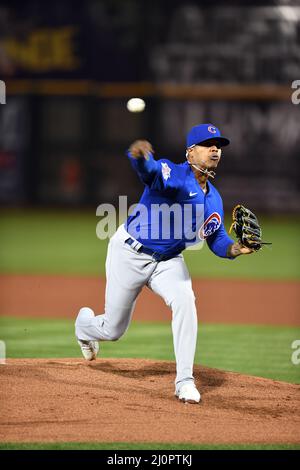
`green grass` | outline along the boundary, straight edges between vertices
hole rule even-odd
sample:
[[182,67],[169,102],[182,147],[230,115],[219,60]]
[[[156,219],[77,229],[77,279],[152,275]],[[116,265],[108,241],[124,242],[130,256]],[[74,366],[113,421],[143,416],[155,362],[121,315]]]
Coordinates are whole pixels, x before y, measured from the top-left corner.
[[[216,368],[300,384],[300,365],[293,365],[291,361],[292,350],[291,343],[296,339],[300,339],[300,328],[277,326],[230,325],[199,324],[198,345],[194,363]],[[74,337],[74,324],[71,320],[45,319],[29,319],[5,317],[0,317],[0,339],[5,341],[7,350],[7,357],[11,358],[36,357],[46,358],[65,357],[81,357],[80,351]],[[123,338],[116,342],[101,342],[101,358],[142,358],[174,361],[173,345],[170,325],[166,323],[142,323],[132,322],[128,331]]]
[[201,444],[196,445],[186,444],[173,444],[151,443],[133,443],[116,442],[112,443],[33,443],[4,443],[0,444],[0,450],[300,450],[300,445],[286,444],[229,444],[225,445]]
[[91,213],[57,212],[28,212],[22,213],[18,211],[6,212],[1,213],[0,236],[0,272],[7,273],[27,274],[31,273],[46,274],[79,274],[86,275],[103,273],[105,261],[107,243],[97,239],[96,234],[97,217]]
[[[234,260],[228,260],[219,258],[212,253],[205,244],[203,249],[199,251],[185,251],[185,259],[190,270],[193,276],[205,277],[269,279],[300,279],[300,265],[298,261],[300,258],[300,247],[299,243],[300,225],[300,221],[262,218],[261,221],[263,228],[263,240],[272,242],[272,246],[266,246],[259,252],[246,256],[241,256]],[[227,220],[226,228],[230,227],[230,222]]]
[[[95,275],[104,274],[107,242],[99,240],[96,236],[96,227],[100,219],[93,210],[81,212],[28,211],[12,210],[1,210],[0,215],[0,273],[36,274],[62,274]],[[300,251],[299,240],[300,219],[261,218],[265,240],[273,242],[272,248],[265,247],[263,251],[249,256],[240,257],[233,261],[221,259],[212,254],[206,246],[201,250],[193,251],[185,251],[185,258],[192,275],[202,277],[220,277],[267,279],[300,279],[300,266],[298,262]],[[228,219],[225,226],[229,226]]]

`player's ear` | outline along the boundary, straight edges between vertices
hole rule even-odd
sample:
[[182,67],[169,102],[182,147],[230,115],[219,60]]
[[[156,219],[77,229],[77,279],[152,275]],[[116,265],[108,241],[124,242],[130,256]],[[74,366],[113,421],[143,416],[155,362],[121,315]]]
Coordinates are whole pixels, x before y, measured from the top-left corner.
[[190,147],[191,148],[187,148],[186,151],[186,158],[188,161],[190,157],[192,152],[192,148]]

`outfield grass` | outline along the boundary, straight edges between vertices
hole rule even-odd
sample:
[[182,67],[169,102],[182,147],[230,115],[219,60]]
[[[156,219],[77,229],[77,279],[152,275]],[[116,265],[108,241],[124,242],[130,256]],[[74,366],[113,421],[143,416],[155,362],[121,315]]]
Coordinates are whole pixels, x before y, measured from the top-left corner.
[[[1,219],[0,238],[0,273],[66,274],[93,275],[104,274],[107,241],[102,241],[96,238],[96,227],[99,219],[92,210],[83,212],[26,211],[14,210],[8,211],[1,210],[0,215]],[[299,257],[300,247],[298,242],[300,230],[300,219],[261,218],[265,240],[273,242],[272,248],[265,247],[263,251],[250,256],[245,256],[233,261],[221,259],[212,254],[206,246],[200,251],[184,251],[185,258],[192,275],[202,277],[220,277],[267,279],[300,279]],[[229,226],[228,219],[225,226]]]
[[229,444],[225,445],[201,444],[196,445],[188,444],[173,444],[151,443],[136,443],[115,442],[111,443],[32,443],[4,443],[0,444],[0,450],[300,450],[300,445],[286,444],[250,444]]
[[[291,343],[296,339],[300,339],[300,328],[276,326],[230,325],[199,324],[198,345],[194,363],[216,368],[300,384],[300,366],[293,365],[291,361],[292,350]],[[29,319],[5,317],[0,317],[0,339],[5,341],[7,350],[7,358],[29,358],[82,357],[74,336],[74,323],[69,320],[47,319]],[[122,339],[116,342],[102,342],[100,357],[105,358],[141,358],[174,361],[173,347],[171,329],[168,323],[132,323],[128,331]]]

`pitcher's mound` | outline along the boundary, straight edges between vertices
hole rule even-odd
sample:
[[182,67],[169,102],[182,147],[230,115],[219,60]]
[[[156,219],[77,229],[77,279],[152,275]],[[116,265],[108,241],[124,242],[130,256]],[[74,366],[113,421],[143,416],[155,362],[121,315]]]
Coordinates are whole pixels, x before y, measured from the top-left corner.
[[300,443],[300,386],[266,379],[248,376],[200,366],[195,366],[195,379],[202,396],[201,404],[183,404],[174,397],[175,364],[171,362],[127,359],[100,359],[90,363],[74,359],[12,359],[0,367],[1,404],[0,411],[0,441],[5,442],[64,442],[68,441],[87,442],[114,442],[217,443]]

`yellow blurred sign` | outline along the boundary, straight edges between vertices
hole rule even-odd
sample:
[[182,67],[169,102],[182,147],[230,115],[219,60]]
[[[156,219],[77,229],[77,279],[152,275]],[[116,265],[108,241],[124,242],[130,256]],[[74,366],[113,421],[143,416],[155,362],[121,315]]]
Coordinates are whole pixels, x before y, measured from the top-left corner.
[[16,38],[8,39],[3,43],[7,54],[13,61],[16,65],[28,70],[38,72],[45,72],[57,70],[72,71],[80,67],[80,59],[76,56],[75,45],[75,38],[78,28],[74,26],[66,26],[57,28],[41,28],[33,31],[22,41]]

